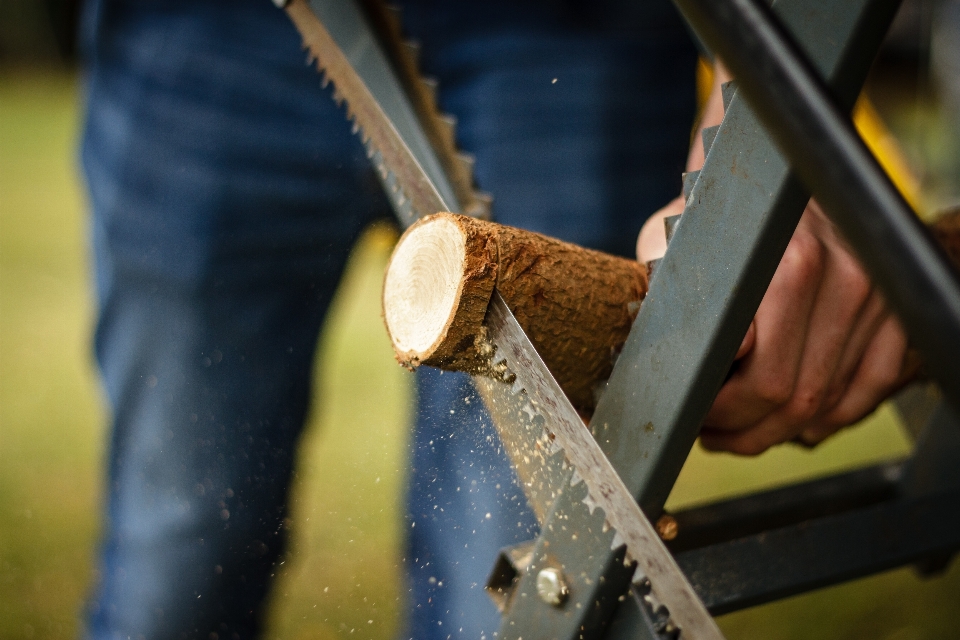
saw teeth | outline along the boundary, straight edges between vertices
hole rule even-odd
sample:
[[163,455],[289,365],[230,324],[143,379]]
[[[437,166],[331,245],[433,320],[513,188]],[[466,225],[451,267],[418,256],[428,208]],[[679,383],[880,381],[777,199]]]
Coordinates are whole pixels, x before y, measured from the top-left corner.
[[613,539],[612,538],[610,549],[612,550],[616,550],[625,545],[626,543],[625,539],[622,536],[619,531],[615,531]]
[[721,125],[716,125],[703,129],[702,134],[702,141],[704,156],[708,155],[710,149]]
[[643,596],[644,602],[648,605],[653,612],[656,613],[665,608],[663,605],[652,591]]
[[665,237],[668,244],[668,246],[671,241],[677,226],[681,218],[680,214],[676,215],[668,216],[664,218]]
[[407,54],[411,59],[415,66],[419,68],[421,52],[421,46],[419,42],[413,39],[404,41],[404,48]]
[[[433,131],[435,151],[446,169],[462,213],[487,220],[491,218],[491,196],[475,189],[472,156],[458,152],[456,141],[456,118],[451,115],[438,113],[438,81],[434,78],[417,75],[422,56],[420,43],[413,39],[403,39],[402,12],[399,6],[376,3],[375,11],[384,27],[382,35],[394,42],[393,46],[386,48],[401,59],[396,61],[400,70],[401,82],[419,83],[420,87],[411,88],[412,94],[420,94],[419,99],[425,108],[419,115],[424,122],[425,129]],[[316,59],[310,41],[305,42],[312,59]],[[334,97],[338,105],[342,104],[343,98],[337,92]],[[318,59],[318,67],[321,72],[326,72]],[[330,81],[325,78],[324,85]]]
[[[589,511],[590,515],[593,515],[593,512],[598,508],[598,504],[594,501],[588,492],[586,496],[582,501]],[[603,527],[603,532],[605,532],[610,528],[605,520]]]
[[736,81],[732,80],[721,85],[721,89],[724,112],[728,110],[730,104],[736,92],[737,88]]
[[659,635],[671,640],[678,638],[681,630],[672,619],[669,610],[656,595],[653,591],[650,580],[638,572],[632,582],[643,603],[648,609],[654,629]]
[[456,157],[459,169],[469,175],[473,174],[475,163],[475,157],[471,154],[464,152],[457,152]]
[[684,172],[682,175],[682,191],[685,200],[689,200],[690,196],[701,171],[698,170],[696,171]]
[[402,9],[398,5],[391,3],[385,5],[386,10],[383,14],[389,23],[389,27],[396,32],[399,32],[401,25],[401,19]]
[[583,482],[583,479],[576,468],[574,468],[569,483],[572,488]]
[[[457,117],[447,113],[443,113],[439,116],[441,125],[440,128],[440,132],[444,139],[444,143],[451,148],[456,149],[456,135]],[[436,95],[432,96],[434,102],[436,99]],[[462,152],[457,152],[458,156]]]
[[551,455],[562,452],[563,450],[562,446],[556,440],[554,434],[548,434],[549,440],[549,446],[548,453]]
[[420,78],[420,82],[428,96],[431,105],[436,106],[437,104],[438,81],[434,78],[425,76]]

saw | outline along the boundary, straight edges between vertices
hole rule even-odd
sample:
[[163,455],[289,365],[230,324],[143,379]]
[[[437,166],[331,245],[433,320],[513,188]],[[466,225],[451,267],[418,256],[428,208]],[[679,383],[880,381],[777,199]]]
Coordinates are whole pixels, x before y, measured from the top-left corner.
[[[362,7],[344,0],[293,0],[284,7],[302,35],[304,46],[326,80],[333,84],[335,100],[346,102],[347,114],[364,143],[403,226],[437,211],[484,215],[488,212],[487,199],[472,188],[469,159],[455,153],[451,120],[439,114],[428,83],[412,74],[416,63],[400,40],[398,18],[373,6]],[[587,488],[587,500],[604,513],[616,547],[626,545],[625,563],[638,565],[634,581],[647,585],[661,617],[666,619],[663,627],[686,638],[722,638],[720,631],[647,518],[605,456],[498,293],[494,292],[486,322],[487,336],[502,374],[497,380],[482,374],[474,378],[516,468],[531,504],[542,523],[552,498],[561,492],[565,465],[574,467]],[[503,428],[515,422],[517,408],[528,417],[528,428]],[[381,46],[384,35],[394,45]]]
[[[451,368],[470,370],[543,532],[535,544],[505,551],[489,583],[506,614],[498,638],[705,638],[723,637],[710,614],[730,611],[957,547],[957,535],[920,523],[902,552],[871,553],[847,566],[854,555],[840,544],[828,563],[816,564],[820,555],[798,557],[797,566],[779,577],[748,573],[763,552],[782,558],[780,545],[817,528],[766,504],[806,504],[813,490],[805,484],[782,490],[790,493],[716,505],[715,510],[663,517],[655,528],[647,516],[658,516],[791,235],[808,196],[749,105],[731,83],[724,87],[724,124],[704,131],[704,169],[684,176],[685,213],[669,225],[670,249],[657,266],[642,308],[628,310],[629,335],[606,346],[620,353],[609,379],[592,394],[543,362],[554,363],[554,351],[539,351],[516,318],[525,319],[514,291],[481,288],[469,312],[482,318],[482,328],[461,337],[452,350],[433,350],[419,330],[402,334],[397,354],[406,365],[445,364],[468,352],[470,361]],[[435,83],[418,75],[415,47],[403,41],[398,16],[373,0],[274,0],[284,7],[302,35],[305,48],[353,123],[404,227],[440,211],[489,218],[490,197],[474,188],[471,157],[456,150],[454,120],[437,109]],[[794,35],[843,108],[851,106],[897,6],[897,0],[779,0],[772,9]],[[908,498],[871,512],[873,501],[895,481],[912,488],[912,467],[894,466],[836,479],[828,488],[864,510],[856,514],[859,523],[883,522],[889,513],[918,508]],[[723,524],[700,535],[718,548],[735,537],[756,535],[757,555],[740,559],[746,574],[709,553],[674,544],[673,554],[662,541],[696,528],[705,519]],[[800,534],[786,528],[784,542],[757,523],[796,524]],[[941,412],[931,418],[935,434],[947,433],[952,414]],[[913,463],[922,465],[945,448],[920,447]],[[856,483],[867,482],[876,493],[857,494]],[[629,288],[620,301],[629,304],[636,295]],[[589,430],[580,415],[593,412]],[[821,513],[809,505],[795,513]],[[863,525],[865,538],[878,528]],[[415,268],[416,252],[406,261]],[[465,230],[471,224],[449,222]]]

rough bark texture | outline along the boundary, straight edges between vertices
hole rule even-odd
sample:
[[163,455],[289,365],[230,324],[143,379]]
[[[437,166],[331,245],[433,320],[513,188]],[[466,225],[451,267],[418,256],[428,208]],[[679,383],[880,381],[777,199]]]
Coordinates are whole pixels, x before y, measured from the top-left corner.
[[[594,387],[609,376],[614,356],[623,345],[647,288],[646,269],[637,262],[591,250],[531,232],[453,214],[436,214],[454,220],[467,239],[468,267],[465,271],[458,304],[448,323],[446,332],[432,349],[419,353],[397,350],[398,361],[409,367],[425,364],[447,369],[477,372],[489,367],[491,354],[484,340],[482,321],[495,285],[547,365],[576,408],[588,414],[594,406]],[[399,242],[404,243],[420,226],[431,223],[436,216],[429,216],[411,227]]]

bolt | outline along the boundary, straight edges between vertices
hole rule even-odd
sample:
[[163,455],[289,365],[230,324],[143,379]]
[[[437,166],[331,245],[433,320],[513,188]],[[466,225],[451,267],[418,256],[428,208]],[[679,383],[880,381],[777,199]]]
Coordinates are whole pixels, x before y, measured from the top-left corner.
[[661,538],[665,541],[669,541],[675,539],[678,533],[678,524],[675,518],[667,514],[665,514],[659,518],[656,524],[656,529]]
[[556,607],[562,606],[569,594],[569,590],[564,580],[561,572],[557,568],[548,567],[540,571],[537,577],[536,586],[539,597],[546,603]]

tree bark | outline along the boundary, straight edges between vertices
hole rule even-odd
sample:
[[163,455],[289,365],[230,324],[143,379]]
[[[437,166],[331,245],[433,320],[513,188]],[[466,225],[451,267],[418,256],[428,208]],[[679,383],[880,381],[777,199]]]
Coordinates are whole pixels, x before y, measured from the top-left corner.
[[609,376],[614,358],[623,345],[647,289],[646,268],[635,261],[584,248],[531,232],[453,214],[438,214],[419,221],[402,236],[388,266],[383,295],[385,321],[399,362],[411,369],[421,364],[475,373],[487,371],[496,358],[485,338],[483,319],[494,288],[498,290],[573,405],[583,413],[590,413],[595,405],[594,387]]

